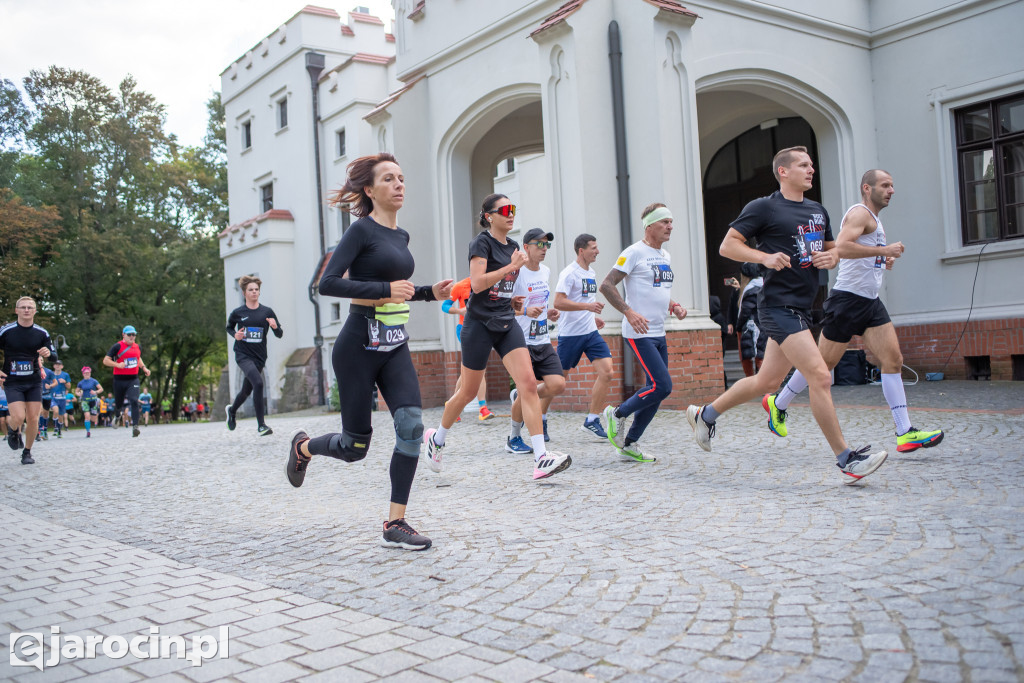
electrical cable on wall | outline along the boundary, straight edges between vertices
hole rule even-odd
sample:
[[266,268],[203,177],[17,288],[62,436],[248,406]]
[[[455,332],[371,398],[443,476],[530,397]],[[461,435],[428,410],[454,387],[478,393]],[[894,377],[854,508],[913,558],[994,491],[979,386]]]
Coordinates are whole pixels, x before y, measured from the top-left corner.
[[976,270],[972,286],[970,305],[966,321],[957,341],[939,372],[944,372],[945,369],[959,345],[965,333],[970,321],[973,310],[973,306],[975,295],[977,281],[983,252],[992,242],[984,244],[979,252],[976,266]]

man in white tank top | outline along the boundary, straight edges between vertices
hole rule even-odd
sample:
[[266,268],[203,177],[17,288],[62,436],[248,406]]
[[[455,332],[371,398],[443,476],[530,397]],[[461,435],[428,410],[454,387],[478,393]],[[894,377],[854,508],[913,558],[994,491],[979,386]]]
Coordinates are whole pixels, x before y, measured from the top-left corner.
[[[897,451],[906,452],[936,446],[944,437],[942,430],[928,431],[915,429],[910,422],[901,371],[903,359],[895,329],[884,306],[878,297],[885,269],[891,270],[896,259],[904,253],[902,242],[887,244],[885,232],[878,215],[889,203],[894,192],[892,176],[884,171],[875,169],[864,173],[861,184],[862,202],[851,207],[844,215],[837,241],[837,249],[841,259],[836,283],[824,305],[825,317],[818,347],[830,370],[838,364],[854,335],[860,335],[866,348],[880,361],[883,393],[889,405],[896,427]],[[808,385],[798,370],[778,393],[765,395],[762,405],[769,414],[768,429],[780,436],[787,436],[786,411],[792,399]]]

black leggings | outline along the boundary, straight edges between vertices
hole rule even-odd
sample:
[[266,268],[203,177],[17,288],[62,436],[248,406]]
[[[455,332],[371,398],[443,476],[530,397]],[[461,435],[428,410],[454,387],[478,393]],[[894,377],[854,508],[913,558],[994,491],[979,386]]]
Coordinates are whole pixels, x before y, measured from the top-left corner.
[[235,414],[251,393],[253,398],[257,421],[259,426],[264,425],[265,411],[263,368],[250,358],[244,357],[240,359],[236,357],[236,363],[244,375],[243,383],[231,407],[231,412]]
[[[375,383],[394,418],[400,408],[414,408],[417,413],[421,407],[421,397],[417,373],[407,343],[389,352],[369,351],[364,348],[368,342],[367,318],[352,312],[338,337],[332,353],[332,362],[339,389],[339,397],[343,429],[345,433],[365,435],[372,433],[372,394]],[[392,455],[390,474],[392,486],[391,503],[407,505],[418,462],[418,448],[416,454],[400,451],[397,446]],[[310,439],[307,446],[311,454],[337,456],[335,452],[341,434],[328,434]]]
[[137,375],[127,375],[121,376],[115,375],[113,382],[114,404],[116,408],[122,410],[126,396],[130,402],[130,409],[132,422],[133,426],[137,426],[139,421],[139,415],[140,411],[139,400],[140,390],[139,379]]

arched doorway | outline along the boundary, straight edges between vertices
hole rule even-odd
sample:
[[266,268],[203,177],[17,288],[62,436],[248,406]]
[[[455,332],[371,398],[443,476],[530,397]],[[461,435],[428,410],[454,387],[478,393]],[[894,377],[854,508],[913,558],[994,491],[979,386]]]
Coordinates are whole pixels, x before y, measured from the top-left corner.
[[[727,312],[734,289],[724,283],[730,277],[738,277],[740,264],[719,255],[719,247],[729,228],[729,223],[736,218],[747,203],[755,198],[768,195],[778,189],[771,167],[772,158],[779,149],[795,146],[807,146],[817,171],[814,186],[805,196],[820,203],[822,175],[818,162],[817,140],[809,123],[801,117],[792,116],[768,120],[741,133],[720,147],[714,154],[707,166],[703,178],[703,193],[705,224],[705,239],[710,295],[719,297],[723,310]],[[727,337],[726,348],[736,349],[736,337]]]
[[[544,154],[543,125],[539,86],[516,88],[513,92],[496,93],[469,110],[449,132],[441,149],[442,175],[439,187],[443,224],[449,226],[450,253],[456,255],[450,271],[462,278],[469,274],[465,246],[480,230],[476,220],[480,202],[490,192],[499,191],[509,195],[518,206],[514,239],[529,227],[551,225],[552,207],[550,184]],[[515,159],[511,172],[507,164],[509,159]],[[496,172],[500,164],[505,171]]]

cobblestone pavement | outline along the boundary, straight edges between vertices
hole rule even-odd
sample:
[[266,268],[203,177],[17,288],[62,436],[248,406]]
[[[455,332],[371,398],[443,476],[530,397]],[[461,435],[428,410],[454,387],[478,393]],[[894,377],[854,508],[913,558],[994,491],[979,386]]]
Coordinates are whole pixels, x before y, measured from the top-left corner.
[[[429,681],[834,680],[1016,681],[1024,676],[1024,383],[942,382],[907,387],[915,426],[946,429],[945,442],[933,449],[899,455],[880,387],[836,388],[840,419],[850,443],[884,445],[891,451],[886,465],[859,485],[845,486],[806,405],[793,404],[786,440],[769,434],[761,407],[752,403],[722,416],[710,455],[696,448],[682,412],[656,416],[643,446],[659,460],[650,465],[620,459],[580,428],[581,414],[551,415],[552,446],[573,454],[572,469],[541,484],[530,482],[531,458],[503,452],[506,418],[479,425],[472,414],[451,431],[443,475],[419,468],[408,519],[435,542],[424,554],[390,550],[377,545],[389,495],[388,465],[393,433],[387,413],[377,414],[371,454],[359,464],[314,458],[302,489],[289,486],[283,474],[289,430],[302,425],[315,434],[337,428],[337,416],[318,414],[270,416],[275,435],[259,439],[251,419],[229,433],[222,423],[150,427],[136,440],[125,430],[96,430],[88,441],[80,431],[38,445],[31,468],[8,451],[0,480],[0,640],[12,632],[95,634],[205,634],[230,625],[230,655],[193,668],[188,661],[105,657],[64,662],[40,672],[0,661],[0,680],[69,680],[74,678],[275,681],[299,679]],[[424,411],[429,426],[440,418],[435,409]]]

